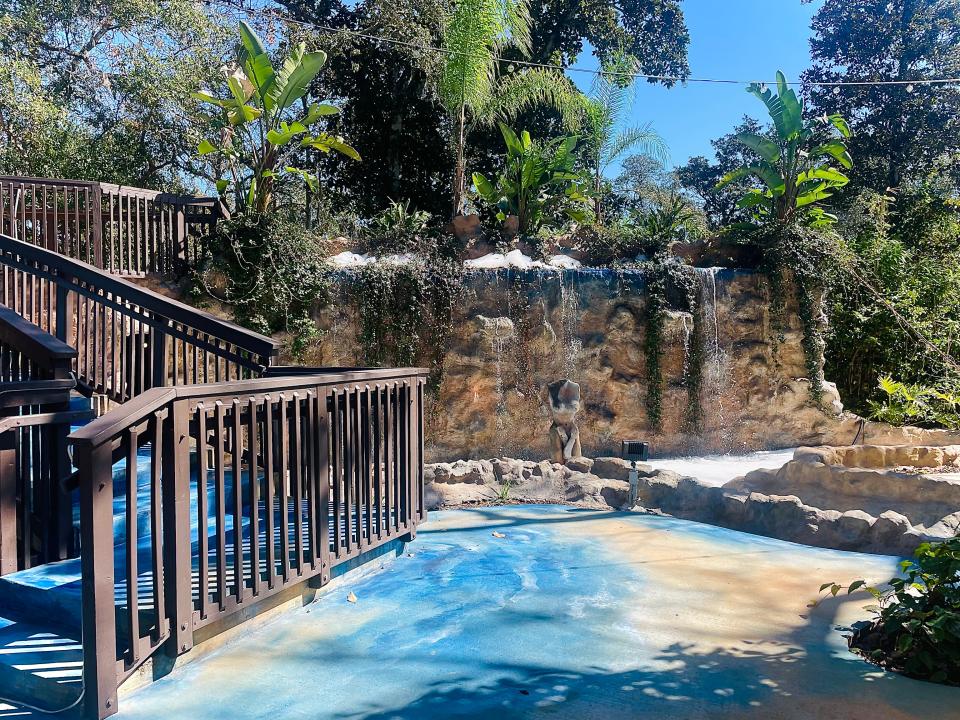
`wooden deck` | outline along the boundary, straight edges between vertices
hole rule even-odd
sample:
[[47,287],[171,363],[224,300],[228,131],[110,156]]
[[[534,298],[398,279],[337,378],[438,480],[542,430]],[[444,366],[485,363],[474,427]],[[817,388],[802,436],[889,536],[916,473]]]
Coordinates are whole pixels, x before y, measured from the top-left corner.
[[[298,586],[322,587],[335,569],[397,539],[411,540],[424,516],[422,430],[425,369],[275,368],[276,342],[111,275],[163,270],[187,251],[162,239],[168,235],[131,235],[133,264],[108,240],[117,227],[137,224],[137,214],[117,216],[95,207],[110,189],[65,185],[45,180],[0,178],[0,227],[18,236],[0,235],[0,397],[0,576],[0,636],[27,634],[27,646],[46,637],[80,653],[66,679],[13,671],[0,657],[0,688],[10,683],[22,702],[55,708],[78,702],[85,717],[102,718],[117,712],[117,687],[157,652],[173,657],[190,651],[199,630],[204,636],[249,617]],[[68,433],[88,417],[81,396],[108,398],[114,409]],[[160,202],[144,190],[141,200]]]

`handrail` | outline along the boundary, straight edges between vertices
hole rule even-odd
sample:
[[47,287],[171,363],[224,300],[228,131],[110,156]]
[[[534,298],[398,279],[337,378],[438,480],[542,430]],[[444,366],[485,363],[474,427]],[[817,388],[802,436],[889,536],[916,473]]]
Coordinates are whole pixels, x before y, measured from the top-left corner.
[[92,265],[28,243],[0,234],[0,250],[13,253],[28,261],[48,269],[37,274],[48,279],[71,278],[79,282],[88,283],[109,294],[121,297],[126,301],[149,309],[167,318],[215,335],[221,339],[239,345],[258,355],[271,356],[279,352],[279,343],[271,338],[217,317],[204,311],[155,292],[119,277],[109,275]]
[[69,361],[75,359],[78,353],[75,349],[38,327],[7,307],[0,305],[0,345],[12,348],[28,356],[36,365],[49,370],[58,361]]
[[116,407],[70,434],[71,443],[89,445],[93,447],[101,445],[123,429],[140,422],[175,399],[200,400],[224,396],[233,393],[249,394],[299,390],[312,387],[321,387],[337,385],[366,384],[413,377],[426,378],[429,374],[429,368],[412,368],[355,370],[348,372],[323,373],[311,368],[314,372],[308,375],[275,376],[231,382],[212,383],[152,389]]
[[107,273],[84,262],[0,234],[0,300],[29,321],[76,348],[78,354],[75,363],[77,378],[88,393],[101,393],[116,402],[126,402],[149,388],[243,379],[260,375],[273,361],[279,349],[279,342]]
[[[152,389],[72,433],[81,511],[85,707],[90,717],[104,717],[116,711],[116,687],[161,647],[180,655],[192,649],[196,630],[211,635],[228,626],[234,613],[255,613],[259,603],[305,582],[316,588],[330,582],[332,568],[387,543],[412,538],[424,518],[422,430],[426,368],[324,372]],[[117,553],[111,519],[117,500],[126,508],[125,551]],[[137,535],[140,518],[151,528],[147,536]],[[142,486],[141,470],[148,466],[149,487]]]

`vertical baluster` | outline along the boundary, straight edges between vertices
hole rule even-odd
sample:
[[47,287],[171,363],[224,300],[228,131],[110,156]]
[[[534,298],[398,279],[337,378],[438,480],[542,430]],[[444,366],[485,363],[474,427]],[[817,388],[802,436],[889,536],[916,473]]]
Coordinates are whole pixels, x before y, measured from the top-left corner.
[[317,413],[316,395],[315,391],[308,391],[306,400],[307,424],[304,436],[306,440],[305,450],[307,463],[306,474],[306,485],[305,489],[307,506],[307,546],[309,550],[310,566],[313,571],[319,570],[319,559],[321,554],[317,540],[317,503],[319,483],[318,468],[318,445],[319,429]]
[[294,392],[292,400],[292,417],[290,439],[292,443],[293,456],[292,489],[294,508],[294,540],[296,559],[294,567],[297,575],[302,575],[303,571],[304,548],[303,541],[303,449],[302,445],[303,435],[301,421],[301,394]]
[[156,625],[154,635],[156,641],[166,634],[166,617],[163,564],[162,492],[163,444],[163,424],[168,416],[166,410],[154,413],[151,421],[153,432],[151,445],[152,449],[151,486],[150,495],[151,509],[150,513],[151,519],[152,576]]
[[126,486],[126,563],[127,613],[129,636],[129,651],[128,660],[131,666],[138,664],[140,657],[138,557],[138,432],[136,428],[130,428],[127,433]]
[[382,540],[384,526],[383,509],[383,437],[382,384],[378,383],[373,388],[372,417],[373,471],[374,502],[376,509],[375,517],[376,521],[376,536],[378,541]]
[[265,413],[263,447],[265,458],[265,542],[268,588],[273,589],[276,583],[276,557],[274,536],[275,536],[274,500],[275,482],[275,437],[272,399],[268,394],[265,398]]
[[338,559],[341,557],[343,538],[341,519],[342,488],[343,467],[342,460],[343,426],[341,422],[342,409],[340,392],[335,389],[331,394],[332,409],[331,414],[331,447],[330,456],[333,464],[332,473],[332,484],[333,496],[332,511],[333,533],[333,547],[335,555]]
[[388,537],[392,536],[394,531],[395,503],[394,480],[395,474],[393,463],[394,458],[393,449],[393,424],[394,420],[393,405],[393,384],[388,384],[385,389],[384,397],[385,411],[384,433],[385,467],[385,488],[386,492],[385,505],[387,520],[386,533]]
[[199,403],[196,410],[198,427],[197,444],[197,510],[198,532],[198,552],[200,616],[204,619],[208,618],[209,608],[209,569],[208,484],[209,474],[208,470],[207,419],[207,410],[203,403]]
[[280,470],[279,486],[278,486],[280,514],[280,533],[282,560],[281,569],[284,584],[289,580],[290,560],[290,527],[289,522],[290,506],[290,429],[288,411],[288,397],[282,394],[278,398],[279,412]]
[[366,542],[368,546],[373,544],[373,511],[372,506],[374,495],[372,484],[375,476],[372,467],[373,460],[372,455],[372,436],[371,424],[372,420],[371,405],[371,388],[368,384],[364,389],[363,400],[362,434],[363,440],[363,478]]
[[344,409],[343,426],[343,464],[344,468],[343,487],[344,518],[345,524],[344,533],[345,551],[348,555],[352,550],[353,523],[353,509],[352,490],[354,466],[352,415],[354,403],[352,401],[352,388],[346,387],[343,396]]
[[251,593],[256,596],[260,593],[259,534],[259,473],[258,468],[259,458],[258,435],[259,424],[258,419],[258,404],[252,396],[248,402],[249,411],[248,420],[248,451],[249,455],[248,470],[250,489],[250,532]]
[[222,402],[218,400],[215,404],[215,435],[214,442],[215,500],[217,561],[216,566],[216,583],[219,606],[221,612],[226,609],[227,588],[226,569],[226,526],[225,469],[224,464],[225,408]]
[[243,568],[244,553],[243,548],[243,495],[242,468],[243,434],[242,428],[241,405],[239,399],[234,398],[232,405],[232,465],[234,501],[233,506],[234,573],[235,595],[238,603],[242,602],[245,594],[244,590],[245,586]]

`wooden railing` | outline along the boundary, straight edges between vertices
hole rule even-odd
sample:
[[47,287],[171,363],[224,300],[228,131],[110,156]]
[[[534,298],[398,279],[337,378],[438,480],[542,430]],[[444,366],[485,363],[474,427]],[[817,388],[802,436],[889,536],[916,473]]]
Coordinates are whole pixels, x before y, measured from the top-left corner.
[[149,273],[170,273],[196,262],[202,250],[200,240],[213,231],[221,211],[219,199],[174,194],[97,182],[21,177],[0,176],[0,233],[40,246],[115,274],[140,276]]
[[70,393],[75,385],[71,370],[76,351],[40,330],[7,308],[0,306],[0,575],[68,557],[74,550],[70,496],[62,489],[61,482],[71,473],[66,441],[71,424],[87,417],[88,413],[70,410]]
[[[81,495],[81,535],[83,574],[83,636],[86,715],[99,718],[116,712],[116,687],[161,645],[179,655],[192,649],[196,630],[213,633],[236,613],[247,612],[294,585],[322,586],[330,580],[332,567],[393,540],[411,538],[424,517],[422,428],[425,369],[342,371],[150,390],[72,434]],[[111,518],[115,495],[122,496],[127,518],[123,552],[115,553]],[[149,486],[148,499],[138,500],[138,477],[142,470]],[[137,533],[138,519],[146,514],[149,531]]]
[[85,263],[38,246],[0,235],[0,302],[78,351],[74,364],[78,381],[91,393],[101,394],[115,402],[126,402],[150,388],[254,378],[270,365],[278,350],[278,342],[116,277],[111,276]]

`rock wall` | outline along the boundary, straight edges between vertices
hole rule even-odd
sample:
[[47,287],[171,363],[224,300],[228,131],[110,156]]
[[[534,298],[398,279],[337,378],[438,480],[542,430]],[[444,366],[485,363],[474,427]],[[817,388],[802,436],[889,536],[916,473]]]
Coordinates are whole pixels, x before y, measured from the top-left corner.
[[[473,271],[466,276],[467,298],[454,310],[452,339],[445,357],[443,383],[427,420],[428,461],[507,456],[538,460],[547,457],[547,430],[550,424],[541,389],[551,381],[566,377],[580,384],[583,403],[579,418],[584,454],[592,456],[617,453],[621,439],[647,439],[657,454],[693,451],[734,451],[851,441],[857,427],[841,421],[841,407],[834,389],[828,386],[824,410],[810,405],[799,327],[794,319],[782,343],[772,343],[764,278],[750,271],[699,269],[700,295],[698,317],[670,310],[666,319],[661,361],[663,376],[662,422],[655,428],[649,420],[645,402],[649,387],[645,349],[645,279],[638,271],[586,270],[534,270]],[[332,303],[316,320],[327,333],[319,362],[329,365],[359,364],[357,309],[348,301]],[[703,415],[700,430],[691,429],[687,385],[695,326],[703,343],[702,386],[698,400]]]

